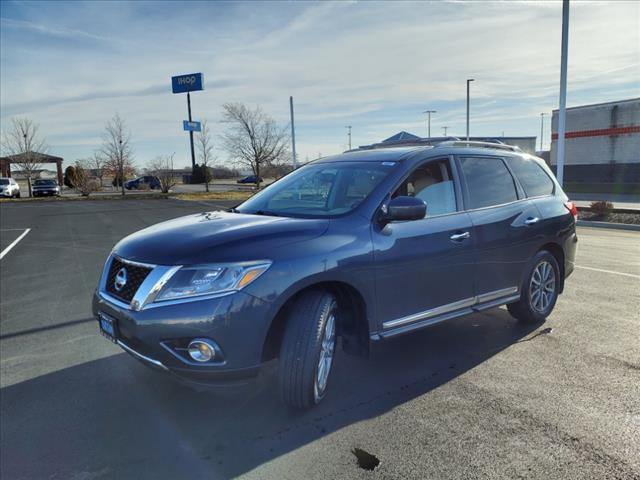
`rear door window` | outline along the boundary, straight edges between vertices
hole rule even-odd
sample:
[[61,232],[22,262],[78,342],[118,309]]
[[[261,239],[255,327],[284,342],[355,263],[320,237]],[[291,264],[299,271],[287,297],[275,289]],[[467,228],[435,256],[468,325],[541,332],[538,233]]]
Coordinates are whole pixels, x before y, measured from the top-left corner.
[[534,197],[547,195],[551,195],[554,190],[554,183],[541,166],[534,159],[519,157],[508,157],[507,162],[518,179],[528,197]]
[[474,209],[509,203],[518,200],[514,179],[502,159],[497,157],[461,157],[460,160],[462,171],[466,181],[469,202],[468,209]]

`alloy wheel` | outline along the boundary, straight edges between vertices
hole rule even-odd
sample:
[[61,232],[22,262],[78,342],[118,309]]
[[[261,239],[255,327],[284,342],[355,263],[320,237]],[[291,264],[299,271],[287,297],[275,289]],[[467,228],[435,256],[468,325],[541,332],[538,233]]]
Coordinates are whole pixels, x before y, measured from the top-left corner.
[[553,266],[547,261],[541,261],[535,268],[532,274],[529,289],[531,306],[537,313],[545,313],[553,300],[555,294],[556,284],[556,276]]
[[314,395],[316,403],[321,400],[325,392],[329,375],[333,361],[336,339],[336,329],[335,306],[333,307],[325,324],[321,343],[321,347],[314,385]]

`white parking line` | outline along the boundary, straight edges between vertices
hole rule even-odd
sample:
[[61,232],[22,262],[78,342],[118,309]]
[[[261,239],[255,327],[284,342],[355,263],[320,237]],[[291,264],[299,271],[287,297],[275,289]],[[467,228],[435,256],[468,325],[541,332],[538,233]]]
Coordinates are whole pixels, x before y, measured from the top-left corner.
[[609,270],[590,267],[580,266],[576,265],[575,268],[577,268],[595,271],[605,273],[613,274],[635,278],[640,279],[640,275],[633,274],[615,271]]
[[[31,228],[27,228],[23,233],[0,253],[0,259],[2,259],[14,246],[18,244],[18,242],[28,234]],[[12,230],[19,230],[17,229],[9,229]]]

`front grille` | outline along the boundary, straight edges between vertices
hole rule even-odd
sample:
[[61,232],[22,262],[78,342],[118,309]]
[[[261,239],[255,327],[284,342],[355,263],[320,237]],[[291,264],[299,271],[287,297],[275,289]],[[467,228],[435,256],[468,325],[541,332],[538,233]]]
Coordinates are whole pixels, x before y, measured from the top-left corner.
[[[106,282],[106,290],[112,295],[128,303],[131,301],[142,283],[151,271],[153,269],[124,262],[115,257],[113,257]],[[123,268],[126,272],[126,282],[119,292],[115,286],[117,273]]]

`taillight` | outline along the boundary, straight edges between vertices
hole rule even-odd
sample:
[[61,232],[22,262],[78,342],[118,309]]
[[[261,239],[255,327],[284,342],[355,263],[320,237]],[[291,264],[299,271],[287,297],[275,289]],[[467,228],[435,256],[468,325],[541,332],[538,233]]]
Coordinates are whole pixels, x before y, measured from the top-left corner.
[[571,201],[569,201],[564,204],[565,206],[570,212],[574,218],[576,222],[578,218],[578,212],[577,207],[575,203]]

